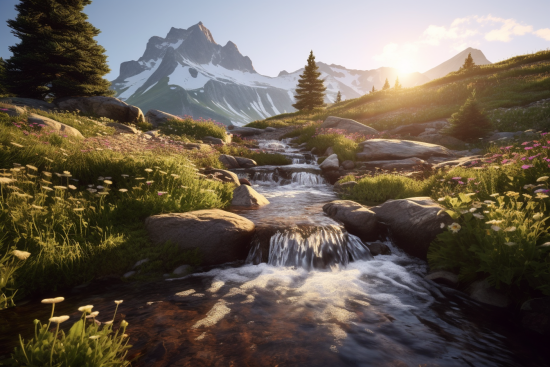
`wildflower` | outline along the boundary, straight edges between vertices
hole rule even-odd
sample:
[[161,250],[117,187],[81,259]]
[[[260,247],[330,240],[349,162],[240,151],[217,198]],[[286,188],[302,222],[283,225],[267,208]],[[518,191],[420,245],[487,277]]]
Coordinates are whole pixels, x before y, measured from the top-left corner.
[[464,209],[462,210],[460,210],[461,215],[462,214],[465,214],[469,212],[468,210]]
[[78,212],[84,211],[84,208],[74,208],[73,211]]
[[537,221],[542,219],[542,215],[541,213],[537,213],[533,215],[533,219]]
[[550,178],[547,176],[541,176],[543,177],[539,177],[537,180],[537,182],[544,182],[548,180]]
[[24,146],[20,144],[14,142],[10,142],[10,144],[14,146],[19,148],[23,148]]
[[474,207],[470,209],[469,212],[473,213],[474,212],[478,209]]
[[167,192],[159,191],[158,194],[158,196],[163,196],[161,195],[167,194]]
[[159,169],[159,173],[164,174],[162,175],[166,175],[168,173],[160,170]]
[[115,300],[115,302],[114,300],[115,304],[119,305],[119,304],[123,303],[123,300]]
[[89,337],[89,339],[94,340],[100,338],[100,335],[93,335]]
[[105,183],[103,184],[111,185],[112,183],[112,181],[105,179],[107,180],[102,181]]
[[535,185],[529,184],[528,185],[524,185],[523,188],[527,190],[530,190],[536,187]]
[[123,188],[118,190],[120,191],[118,192],[127,192],[128,190]]
[[437,199],[439,200],[437,201],[441,202],[445,201],[445,197],[442,197]]
[[65,315],[63,316],[53,317],[49,319],[49,321],[54,323],[58,324],[62,323],[66,321],[71,317]]
[[153,170],[149,168],[146,168],[145,171],[149,173],[152,172],[153,172]]
[[457,223],[452,223],[452,224],[448,226],[449,230],[450,230],[454,233],[457,233],[461,228],[461,226]]
[[100,185],[99,186],[98,184],[97,189],[104,189],[104,187]]
[[91,192],[89,193],[93,193],[97,192],[97,190],[92,188],[88,188],[87,191]]
[[0,177],[0,184],[9,184],[15,182],[15,180],[8,178],[4,177]]
[[508,246],[513,246],[517,244],[514,242],[508,242],[504,244]]
[[146,181],[147,186],[148,185],[151,185],[154,181]]
[[179,178],[180,176],[176,174],[171,174],[171,176],[175,178]]
[[506,194],[506,196],[511,197],[518,197],[519,195],[519,193],[511,191],[508,191]]
[[500,231],[501,228],[495,225],[493,225],[492,224],[491,229],[496,232]]
[[128,326],[128,322],[126,320],[122,320],[120,325],[124,328]]
[[483,215],[478,213],[474,213],[473,216],[479,219],[484,219],[484,216]]
[[495,202],[490,200],[486,200],[483,202],[489,205],[496,203]]
[[485,223],[487,224],[499,224],[503,222],[505,220],[491,220],[487,222]]
[[68,175],[70,175],[70,172],[68,171],[63,171],[63,174]]
[[102,191],[104,192],[99,192],[98,195],[107,195],[110,193],[106,192]]
[[110,325],[114,322],[112,320],[110,321],[103,322],[103,324],[108,325]]
[[483,211],[483,213],[487,214],[491,212],[489,211]]
[[542,247],[549,247],[550,246],[550,242],[547,242],[541,245],[539,246]]
[[99,311],[93,311],[95,312],[91,312],[90,315],[86,316],[86,318],[95,318],[99,313]]
[[68,188],[72,190],[78,189],[75,187],[77,186],[72,185],[68,185]]
[[121,174],[122,177],[127,178],[130,176],[127,174]]
[[12,253],[12,255],[16,257],[20,260],[25,260],[31,255],[29,252],[17,250],[14,250]]
[[532,167],[533,166],[527,165],[522,165],[521,168],[524,169],[528,169]]
[[46,304],[54,304],[59,303],[64,301],[64,297],[55,297],[57,298],[47,299],[43,299],[41,302],[41,303]]
[[92,305],[85,305],[87,306],[82,306],[78,308],[78,311],[83,312],[89,313],[93,312],[91,311],[94,306]]
[[139,177],[135,178],[135,180],[143,180],[146,178],[142,177]]
[[492,197],[497,197],[501,195],[497,193],[489,195]]
[[548,198],[549,196],[545,194],[539,192],[536,197],[537,199],[541,199]]
[[532,197],[532,196],[527,194],[523,194],[521,195],[527,198],[527,199],[531,199]]
[[49,191],[53,191],[53,189],[49,187],[45,186],[41,186],[42,189]]
[[32,170],[37,171],[38,169],[38,168],[32,165],[28,164],[27,163],[26,167]]
[[445,227],[445,223],[441,223],[440,226],[441,230],[442,229]]
[[455,177],[451,178],[454,180],[461,180],[461,177]]
[[44,207],[40,206],[39,206],[32,204],[31,207],[35,209],[40,209],[38,210],[44,209]]
[[516,227],[515,226],[512,226],[507,228],[503,231],[509,232],[513,232],[516,231]]

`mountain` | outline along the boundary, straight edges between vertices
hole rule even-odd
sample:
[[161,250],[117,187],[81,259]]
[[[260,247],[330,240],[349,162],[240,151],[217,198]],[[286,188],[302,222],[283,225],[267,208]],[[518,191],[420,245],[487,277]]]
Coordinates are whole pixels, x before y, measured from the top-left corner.
[[[144,110],[157,109],[178,115],[189,115],[195,118],[210,118],[225,124],[241,125],[282,113],[293,112],[294,94],[298,79],[303,69],[290,73],[283,71],[276,77],[263,76],[257,73],[250,59],[240,53],[235,43],[230,41],[224,46],[217,44],[209,30],[200,22],[187,29],[171,28],[165,38],[155,36],[149,39],[143,56],[137,60],[123,62],[120,66],[119,76],[111,83],[117,97]],[[327,87],[326,102],[333,103],[339,90],[342,94],[343,99],[356,98],[369,92],[373,86],[377,89],[381,88],[386,78],[393,84],[398,73],[395,68],[382,68],[366,71],[346,69],[342,66],[317,62]],[[401,84],[406,87],[410,87],[422,84],[428,81],[427,77],[418,72],[399,77]]]
[[481,65],[492,64],[485,56],[481,50],[475,49],[470,47],[461,52],[450,59],[422,74],[431,80],[443,77],[444,76],[451,72],[458,71],[463,64],[469,53],[471,53],[473,59],[476,65]]

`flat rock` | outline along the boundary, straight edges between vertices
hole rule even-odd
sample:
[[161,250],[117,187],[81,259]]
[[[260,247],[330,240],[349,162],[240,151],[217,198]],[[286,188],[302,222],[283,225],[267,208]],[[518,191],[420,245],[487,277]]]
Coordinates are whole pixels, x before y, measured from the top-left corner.
[[330,217],[343,223],[347,231],[359,237],[363,240],[372,240],[377,238],[379,233],[378,234],[377,220],[374,212],[360,204],[349,200],[338,200],[325,204],[323,207],[323,211]]
[[416,157],[417,158],[424,159],[435,156],[452,157],[452,153],[446,148],[442,146],[428,143],[404,140],[390,139],[370,139],[359,144],[363,151],[361,153],[357,153],[357,158],[363,161],[404,159]]
[[256,167],[257,165],[256,161],[253,160],[249,158],[239,157],[234,157],[241,168],[249,168]]
[[505,307],[509,304],[509,300],[507,296],[498,291],[489,285],[488,281],[486,279],[481,281],[476,281],[471,284],[467,291],[471,298],[481,303],[482,303],[498,307]]
[[339,162],[338,157],[336,154],[332,154],[332,155],[327,157],[320,165],[321,170],[324,171],[338,170],[339,168]]
[[119,133],[134,134],[140,134],[141,132],[137,129],[131,126],[119,123],[113,122],[109,122],[105,125],[107,126],[115,128]]
[[342,162],[342,166],[344,169],[349,170],[355,168],[355,162],[350,160],[344,160],[346,161]]
[[380,133],[375,129],[360,123],[354,120],[332,116],[329,116],[320,126],[320,128],[327,129],[331,128],[334,129],[341,129],[346,131],[350,133],[360,133],[368,135],[377,135]]
[[448,271],[435,271],[425,276],[424,279],[433,281],[433,282],[453,288],[457,287],[459,283],[459,279],[457,275]]
[[440,145],[458,148],[462,148],[466,147],[466,143],[463,141],[458,139],[451,136],[441,134],[434,133],[430,134],[422,134],[418,136],[418,139],[423,142]]
[[144,121],[144,117],[140,108],[128,104],[114,97],[96,96],[90,96],[88,97],[65,97],[54,100],[54,103],[59,109],[73,111],[80,110],[84,115],[89,115],[108,118],[117,122],[130,123],[136,123]]
[[412,169],[416,166],[426,166],[430,164],[422,159],[415,157],[410,158],[398,160],[392,160],[372,161],[366,162],[364,166],[367,169],[371,169],[378,168],[386,170],[395,170],[393,169],[400,170],[405,169],[407,170]]
[[231,203],[233,206],[254,207],[262,206],[266,205],[270,203],[265,197],[256,191],[250,186],[246,185],[241,185],[233,191],[233,198]]
[[30,108],[36,109],[40,109],[46,111],[50,111],[56,108],[54,104],[46,102],[42,100],[34,99],[30,98],[10,97],[5,98],[0,98],[0,102],[14,105],[19,106],[24,106]]
[[438,212],[444,208],[429,197],[416,197],[407,199],[393,200],[389,200],[379,206],[371,207],[370,210],[374,212],[379,222],[383,223],[387,228],[390,237],[395,245],[399,247],[409,254],[417,257],[426,260],[429,246],[438,234],[442,232],[441,223],[448,225],[452,223],[450,216],[444,212],[438,215]]
[[159,245],[170,241],[177,245],[183,250],[198,248],[203,256],[204,265],[213,265],[246,259],[250,247],[250,243],[255,227],[253,222],[236,214],[217,209],[208,209],[182,213],[162,214],[148,217],[145,222],[145,226],[153,243]]
[[237,175],[234,173],[230,171],[219,169],[206,169],[203,174],[211,174],[222,181],[228,183],[233,183],[237,185],[238,186],[240,186],[240,181]]
[[231,156],[232,155],[221,154],[218,158],[218,159],[226,168],[231,169],[240,168],[240,166],[235,157]]
[[426,131],[426,129],[433,129],[433,131],[438,131],[450,124],[444,120],[435,121],[424,123],[416,124],[412,124],[400,126],[387,132],[391,135],[406,135],[417,136]]
[[225,145],[225,140],[223,139],[218,138],[209,136],[206,136],[200,139],[205,143],[217,145]]
[[386,244],[376,241],[378,242],[368,243],[366,244],[370,251],[372,256],[385,255],[391,255],[391,250]]
[[262,133],[265,131],[262,129],[260,129],[248,127],[232,127],[234,128],[230,130],[233,135],[245,136],[243,137],[257,135]]
[[72,127],[54,120],[37,114],[31,113],[28,118],[28,123],[36,123],[40,125],[42,124],[48,127],[52,131],[58,134],[70,136],[80,138],[84,138],[84,136],[76,129]]

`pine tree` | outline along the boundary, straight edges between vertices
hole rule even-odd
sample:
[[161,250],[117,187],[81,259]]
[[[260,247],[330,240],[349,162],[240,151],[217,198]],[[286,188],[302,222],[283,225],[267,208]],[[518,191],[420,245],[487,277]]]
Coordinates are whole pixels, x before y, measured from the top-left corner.
[[307,61],[304,71],[300,76],[296,90],[296,96],[295,94],[296,103],[291,106],[299,110],[310,110],[316,107],[320,107],[324,105],[324,99],[326,87],[324,86],[323,81],[320,77],[321,73],[319,72],[315,62],[315,58],[312,51],[311,51]]
[[403,87],[402,86],[399,81],[399,79],[397,76],[396,79],[394,87],[395,89],[399,89]]
[[341,93],[339,90],[336,97],[335,103],[337,103],[341,102],[342,98],[341,100]]
[[460,70],[470,69],[475,67],[475,63],[471,55],[471,53],[469,53],[467,58],[466,58],[464,63]]
[[7,94],[7,91],[5,87],[5,62],[1,56],[0,58],[0,97],[1,97]]
[[83,13],[84,6],[91,4],[91,0],[22,0],[16,6],[18,14],[15,20],[7,20],[13,34],[22,41],[9,49],[14,54],[6,63],[6,83],[9,91],[20,96],[41,99],[49,97],[112,95],[109,82],[102,77],[110,71],[106,61],[105,49],[97,44],[94,38],[101,32],[87,21],[87,15]]
[[374,86],[374,84],[371,91],[371,93],[374,93],[376,90]]
[[383,86],[382,90],[385,90],[390,89],[390,85],[387,78],[386,78],[385,82]]
[[484,137],[491,131],[493,127],[490,121],[480,108],[475,97],[475,90],[466,101],[464,105],[460,108],[458,112],[454,113],[449,120],[450,126],[443,131],[446,134],[465,141]]

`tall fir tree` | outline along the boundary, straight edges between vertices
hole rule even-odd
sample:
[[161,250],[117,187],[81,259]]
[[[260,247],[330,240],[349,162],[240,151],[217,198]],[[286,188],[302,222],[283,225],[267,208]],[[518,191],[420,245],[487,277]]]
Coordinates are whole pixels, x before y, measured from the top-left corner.
[[342,98],[341,93],[339,90],[336,97],[335,103],[338,103],[342,101]]
[[460,107],[459,111],[453,114],[449,120],[450,126],[441,132],[466,141],[481,138],[489,134],[493,127],[491,122],[481,109],[475,97],[475,89],[472,94],[466,101],[464,105]]
[[48,97],[58,98],[68,96],[90,96],[113,95],[113,91],[109,90],[110,82],[103,78],[110,70],[106,62],[105,50],[93,39],[101,32],[87,21],[87,15],[83,13],[84,7],[90,4],[92,0],[22,0],[15,7],[18,12],[16,19],[7,21],[13,34],[21,40],[17,45],[8,47],[14,55],[6,61],[6,83],[9,91],[15,95],[40,99]]
[[400,84],[399,79],[397,75],[394,87],[396,89],[401,89],[402,87],[401,82]]
[[7,90],[5,87],[5,62],[1,56],[0,58],[0,97],[5,95],[7,94]]
[[383,86],[382,90],[385,90],[390,89],[390,85],[388,80],[387,77]]
[[374,84],[371,91],[371,93],[374,93],[376,90],[374,86]]
[[325,87],[322,79],[320,79],[321,74],[318,70],[318,68],[315,62],[315,57],[311,51],[306,64],[304,71],[300,76],[296,90],[296,96],[295,94],[296,103],[291,105],[298,110],[310,110],[316,107],[320,107],[324,105],[324,99],[326,87]]
[[471,53],[469,53],[467,58],[466,58],[464,63],[462,67],[460,68],[461,70],[470,69],[475,67],[475,63],[471,55]]

